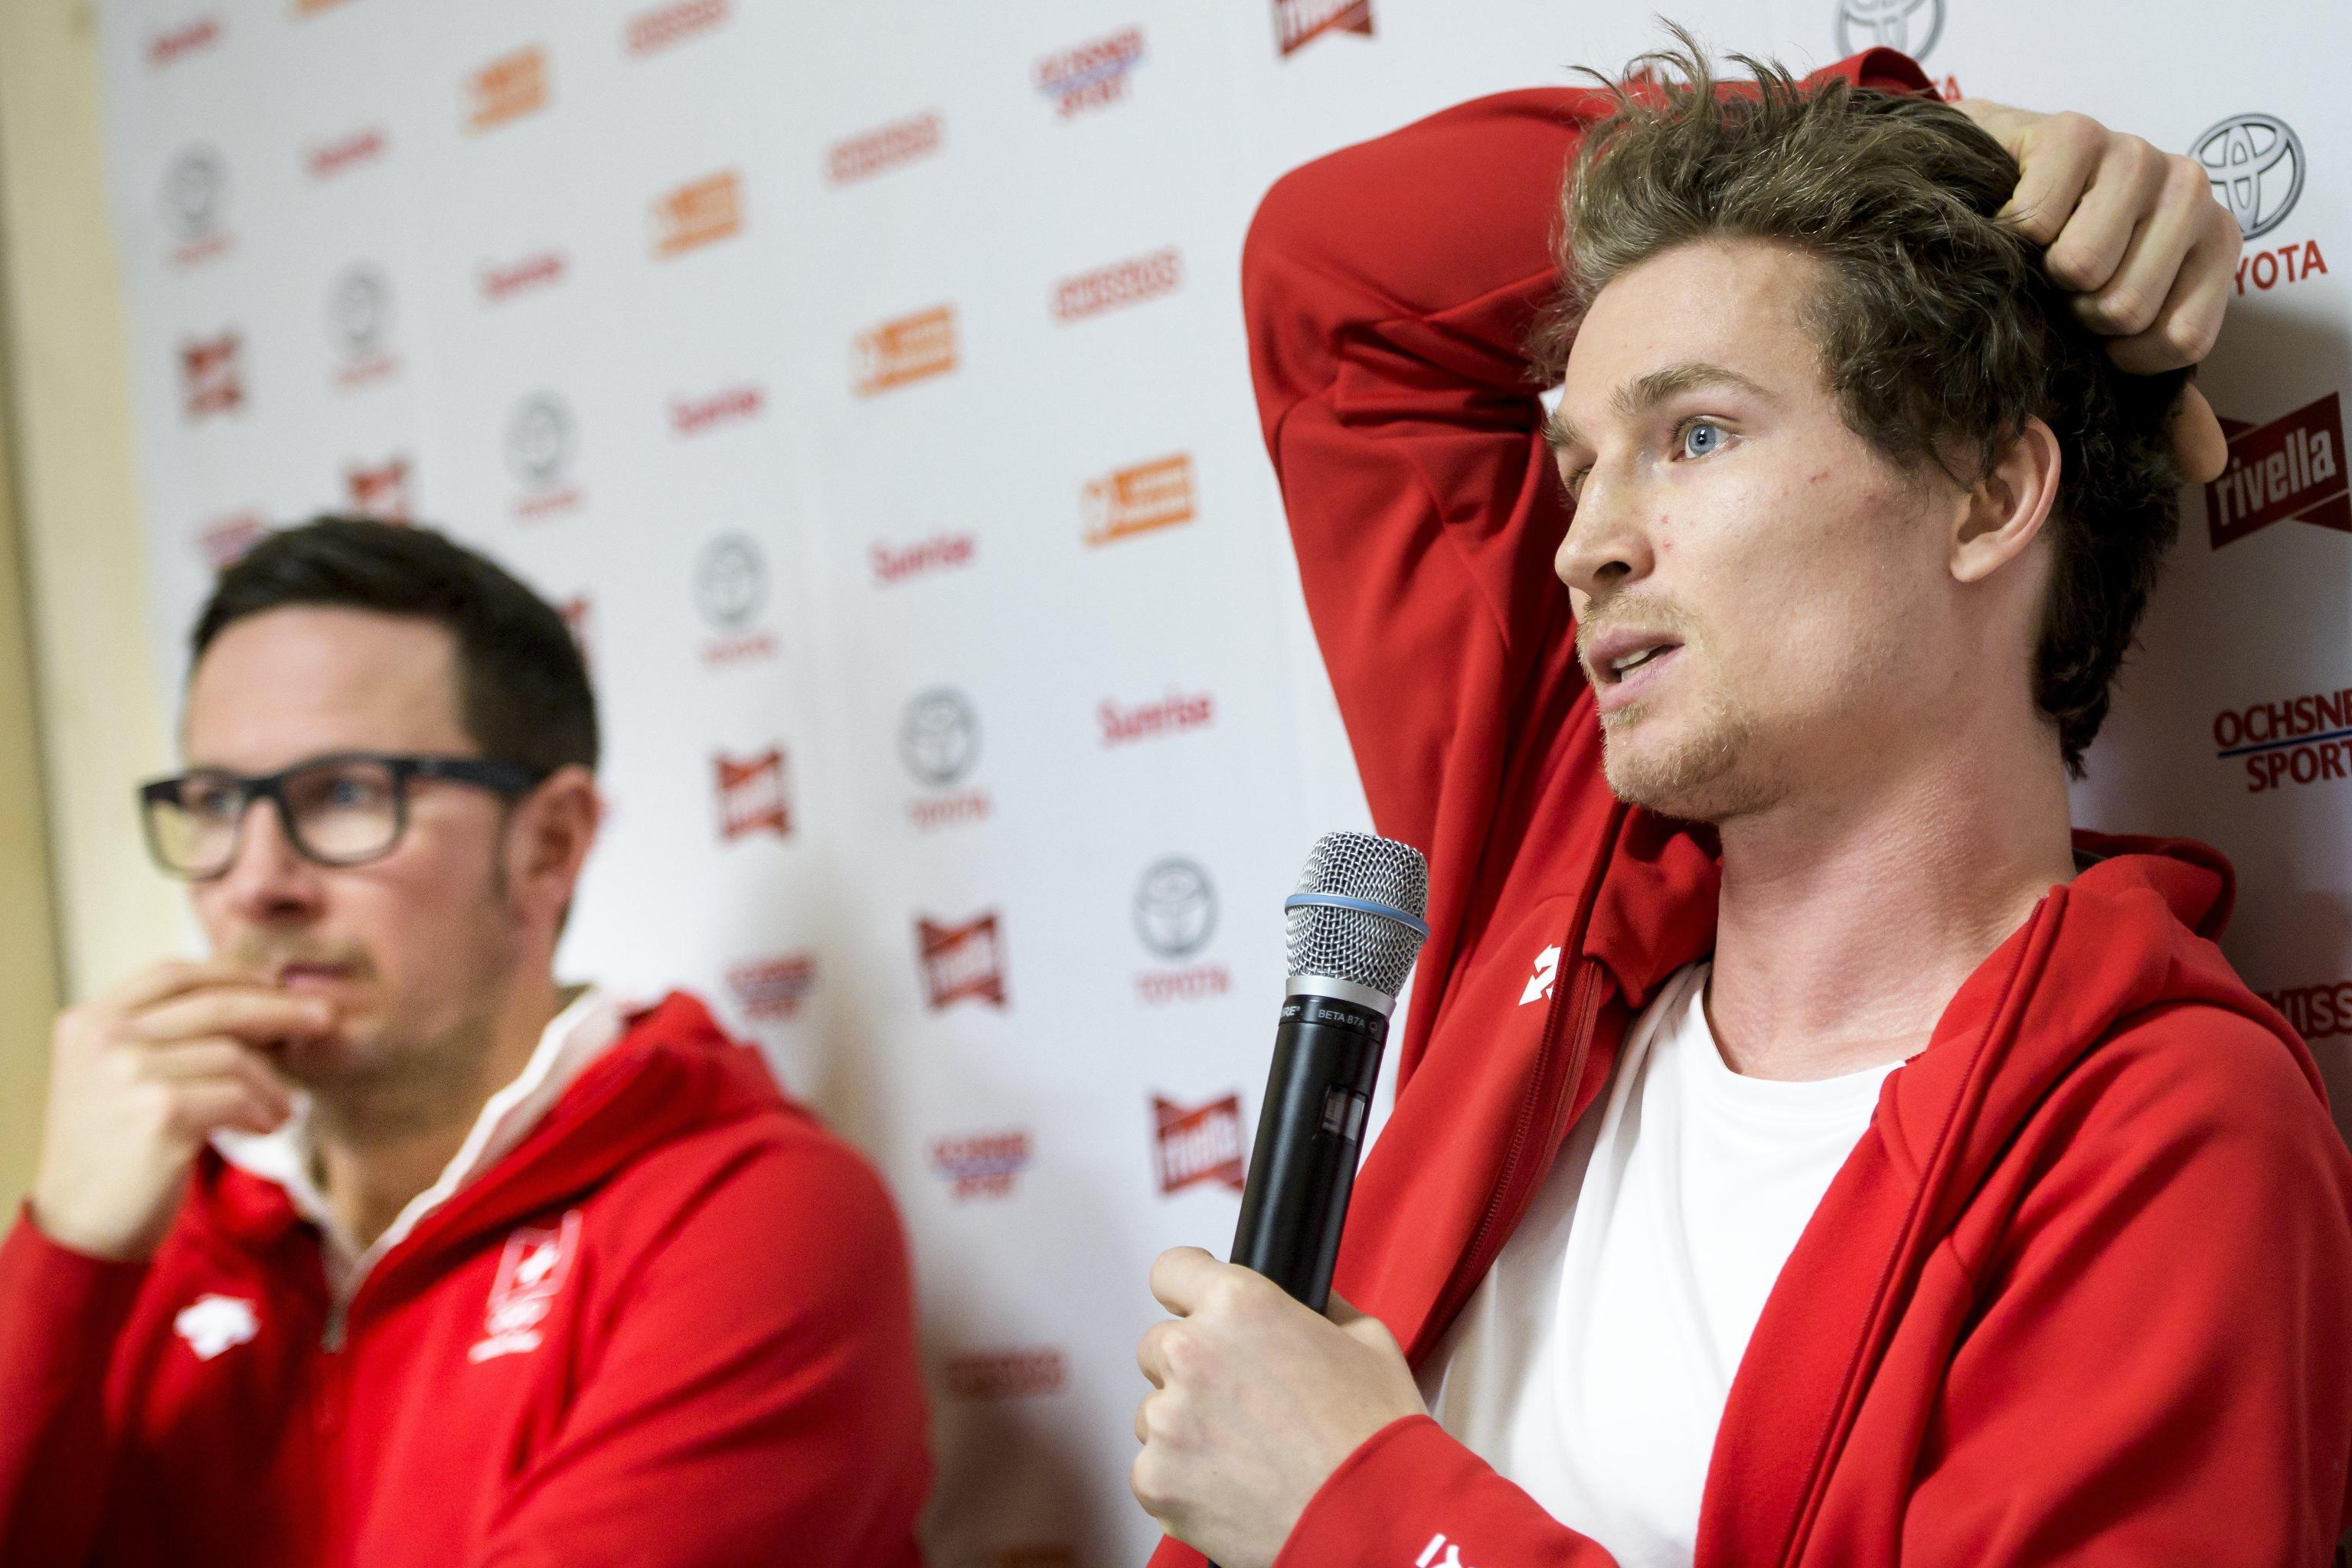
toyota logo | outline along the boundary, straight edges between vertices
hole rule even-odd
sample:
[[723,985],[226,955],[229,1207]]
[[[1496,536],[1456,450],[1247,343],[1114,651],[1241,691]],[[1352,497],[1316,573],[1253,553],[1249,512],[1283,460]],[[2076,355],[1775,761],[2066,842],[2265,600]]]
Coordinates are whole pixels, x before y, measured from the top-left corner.
[[698,563],[694,593],[698,608],[708,620],[722,628],[737,628],[751,621],[763,606],[766,590],[764,563],[756,543],[746,534],[733,533],[718,536],[705,547]]
[[388,332],[392,310],[390,287],[381,273],[364,264],[352,266],[338,278],[329,296],[328,319],[334,333],[349,354],[361,355],[377,349]]
[[201,145],[186,148],[166,172],[160,197],[164,225],[184,243],[206,238],[217,227],[226,198],[227,174],[225,161],[215,150]]
[[1205,872],[1195,861],[1174,856],[1156,862],[1144,872],[1134,897],[1135,931],[1146,947],[1163,959],[1179,960],[1195,953],[1207,944],[1215,929],[1217,908],[1213,889]]
[[559,480],[568,465],[572,447],[573,429],[572,416],[564,404],[551,393],[539,393],[522,398],[510,416],[506,433],[507,461],[515,477],[528,487],[545,488]]
[[942,687],[924,691],[909,701],[899,728],[898,745],[901,761],[917,781],[934,787],[954,784],[968,773],[978,759],[979,733],[977,716],[970,701],[957,690]]
[[1875,46],[1901,50],[1916,59],[1925,59],[1938,39],[1945,19],[1945,0],[1840,0],[1832,26],[1840,55],[1851,55]]
[[2303,189],[2305,169],[2304,150],[2297,135],[2284,121],[2267,113],[2249,112],[2227,118],[2198,136],[2189,153],[2205,168],[2216,197],[2234,216],[2244,238],[2252,239],[2275,228],[2290,214]]

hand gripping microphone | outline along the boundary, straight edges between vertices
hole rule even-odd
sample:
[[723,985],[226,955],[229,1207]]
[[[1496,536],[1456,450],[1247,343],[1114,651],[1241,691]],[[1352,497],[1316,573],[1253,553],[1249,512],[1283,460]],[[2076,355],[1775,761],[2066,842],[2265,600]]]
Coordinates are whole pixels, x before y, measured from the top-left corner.
[[1286,901],[1289,977],[1231,1260],[1262,1274],[1318,1312],[1325,1309],[1369,1108],[1394,1002],[1426,936],[1427,867],[1422,853],[1402,843],[1362,833],[1327,833],[1315,844],[1295,894]]

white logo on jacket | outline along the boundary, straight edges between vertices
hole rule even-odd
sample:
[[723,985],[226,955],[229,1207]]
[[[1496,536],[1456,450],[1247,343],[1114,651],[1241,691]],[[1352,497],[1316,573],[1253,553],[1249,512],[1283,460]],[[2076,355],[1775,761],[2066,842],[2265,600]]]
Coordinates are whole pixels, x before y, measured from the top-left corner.
[[484,1338],[467,1349],[467,1360],[478,1363],[501,1355],[536,1351],[543,1342],[539,1329],[570,1273],[577,1252],[582,1216],[577,1209],[565,1212],[557,1228],[524,1226],[509,1237],[492,1286],[486,1313]]
[[[1442,1531],[1432,1538],[1415,1562],[1414,1568],[1468,1568],[1461,1557],[1459,1544],[1449,1541]],[[1440,1547],[1444,1547],[1444,1557],[1438,1557]]]
[[257,1335],[258,1324],[255,1305],[250,1300],[208,1293],[181,1310],[173,1319],[173,1330],[186,1342],[199,1361],[209,1361],[236,1345],[252,1341]]
[[1536,959],[1533,973],[1519,1001],[1520,1005],[1549,999],[1552,994],[1561,951],[1556,944],[1543,950]]

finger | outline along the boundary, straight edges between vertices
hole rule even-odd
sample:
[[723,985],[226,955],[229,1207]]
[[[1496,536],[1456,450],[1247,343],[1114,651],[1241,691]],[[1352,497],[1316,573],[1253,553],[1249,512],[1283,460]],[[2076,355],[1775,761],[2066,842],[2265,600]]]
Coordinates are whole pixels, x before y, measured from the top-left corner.
[[1139,1445],[1149,1443],[1147,1416],[1150,1404],[1156,1395],[1148,1395],[1138,1405],[1134,1424],[1135,1436]]
[[2215,267],[2218,257],[2212,219],[2219,212],[2200,167],[2187,159],[2167,158],[2154,201],[2132,236],[2110,279],[2095,293],[2076,298],[2077,314],[2098,331],[2132,336],[2154,325],[2183,280],[2192,268],[2204,275],[2228,269]]
[[1163,1388],[1166,1384],[1168,1374],[1164,1331],[1175,1326],[1170,1321],[1152,1324],[1139,1339],[1136,1357],[1139,1369],[1154,1388]]
[[2021,166],[2019,184],[1998,216],[2033,241],[2047,246],[2058,237],[2095,173],[2107,136],[2105,129],[2084,115],[2063,112],[2037,122],[2010,149]]
[[2045,255],[2045,268],[2055,280],[2073,292],[2089,292],[2104,287],[2113,276],[2144,213],[2152,205],[2165,178],[2164,158],[2147,143],[2133,138],[2125,140],[2102,159],[2088,186]]
[[2171,429],[2173,449],[2183,478],[2194,483],[2204,484],[2218,479],[2229,465],[2228,439],[2206,397],[2192,384],[2185,389],[2180,408],[2176,414]]
[[2234,284],[2234,270],[2242,240],[2225,214],[2218,229],[2212,226],[2192,245],[2155,320],[2144,330],[2118,338],[2108,345],[2108,354],[2118,366],[2135,374],[2151,374],[2200,362],[2217,341]]
[[1161,1253],[1151,1267],[1149,1282],[1151,1292],[1163,1308],[1178,1317],[1189,1316],[1198,1307],[1207,1285],[1223,1270],[1234,1266],[1222,1263],[1203,1249],[1195,1247],[1179,1247]]
[[286,1112],[257,1098],[243,1083],[210,1080],[174,1087],[170,1125],[173,1131],[191,1142],[199,1142],[218,1131],[228,1130],[267,1134],[283,1123]]
[[333,1025],[334,1008],[325,998],[295,995],[263,986],[215,987],[167,1000],[125,1017],[121,1034],[129,1039],[159,1042],[228,1034],[256,1043],[320,1033]]
[[147,965],[93,999],[100,1004],[121,1011],[131,1011],[200,987],[257,983],[260,974],[249,966],[221,959],[196,960],[170,959]]
[[292,1110],[291,1089],[264,1055],[243,1042],[226,1036],[149,1048],[139,1065],[143,1075],[156,1081],[178,1084],[200,1081],[230,1081],[244,1084],[257,1098],[284,1114]]

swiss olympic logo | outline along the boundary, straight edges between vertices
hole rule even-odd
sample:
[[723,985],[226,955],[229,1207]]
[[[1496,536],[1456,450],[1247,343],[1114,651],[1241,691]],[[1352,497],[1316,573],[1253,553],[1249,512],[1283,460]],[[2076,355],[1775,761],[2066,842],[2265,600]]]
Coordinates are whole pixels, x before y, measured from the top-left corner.
[[1851,55],[1875,46],[1902,51],[1922,61],[1938,40],[1945,20],[1945,0],[1839,0],[1832,28],[1840,54]]
[[765,564],[757,545],[747,534],[732,533],[719,536],[703,549],[696,568],[695,602],[706,619],[722,629],[739,628],[753,619],[763,606],[766,594]]
[[1146,869],[1135,893],[1133,912],[1135,931],[1145,946],[1159,957],[1171,961],[1187,958],[1202,950],[1214,933],[1218,910],[1213,888],[1205,871],[1196,863],[1182,857],[1167,857]]
[[968,699],[953,689],[940,687],[920,693],[908,703],[899,728],[898,749],[902,763],[919,783],[938,788],[957,784],[971,770],[979,752],[979,729],[976,712]]
[[2250,240],[2275,229],[2292,211],[2304,188],[2306,158],[2298,136],[2283,120],[2266,113],[2250,112],[2229,117],[2205,131],[2191,143],[2190,153],[2206,170],[2217,199],[2232,214],[2244,237]]

